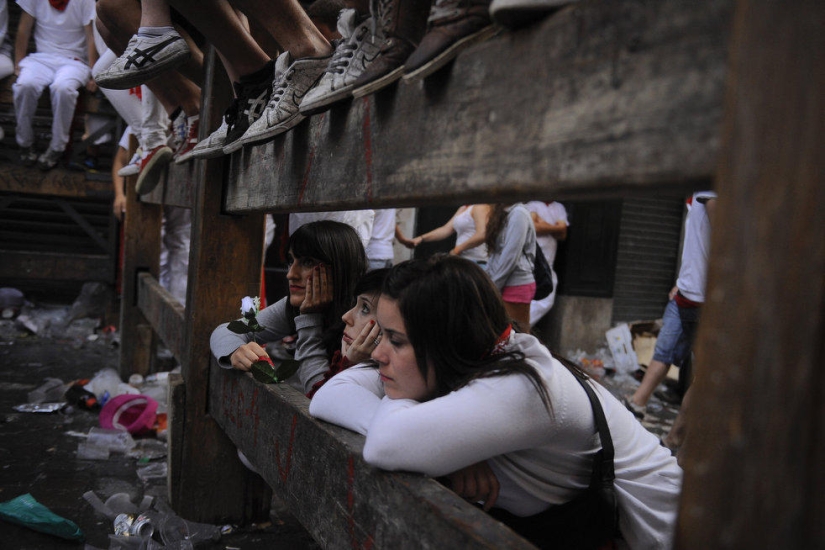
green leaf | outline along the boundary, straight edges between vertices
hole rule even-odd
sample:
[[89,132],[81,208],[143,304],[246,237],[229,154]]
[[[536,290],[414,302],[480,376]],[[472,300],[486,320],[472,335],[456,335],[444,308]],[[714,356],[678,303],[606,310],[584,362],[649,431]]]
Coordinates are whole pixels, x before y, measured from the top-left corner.
[[232,332],[238,334],[246,334],[253,331],[248,325],[239,320],[235,320],[228,323],[227,328]]
[[300,362],[293,359],[286,359],[288,360],[283,360],[275,371],[275,377],[277,382],[282,382],[296,373],[300,366]]
[[257,361],[251,365],[251,371],[255,379],[260,382],[269,384],[278,382],[275,372],[275,369],[265,361]]

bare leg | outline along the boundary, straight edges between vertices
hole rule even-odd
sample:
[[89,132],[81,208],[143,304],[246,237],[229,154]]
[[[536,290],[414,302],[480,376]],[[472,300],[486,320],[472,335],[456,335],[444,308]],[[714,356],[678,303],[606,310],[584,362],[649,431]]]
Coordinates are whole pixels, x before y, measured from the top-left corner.
[[234,0],[233,3],[242,11],[259,22],[283,48],[290,52],[295,59],[307,57],[322,57],[330,54],[332,49],[329,43],[311,21],[297,0]]
[[254,40],[234,10],[226,0],[173,0],[172,5],[188,19],[221,54],[229,77],[234,81],[238,81],[241,76],[253,73],[261,69],[269,62],[270,58]]
[[509,317],[517,323],[522,331],[529,334],[530,330],[530,322],[529,310],[530,304],[506,302],[506,300],[504,303],[506,311]]
[[630,400],[637,405],[646,406],[650,398],[655,390],[666,378],[669,366],[659,361],[652,359],[648,368],[640,385]]

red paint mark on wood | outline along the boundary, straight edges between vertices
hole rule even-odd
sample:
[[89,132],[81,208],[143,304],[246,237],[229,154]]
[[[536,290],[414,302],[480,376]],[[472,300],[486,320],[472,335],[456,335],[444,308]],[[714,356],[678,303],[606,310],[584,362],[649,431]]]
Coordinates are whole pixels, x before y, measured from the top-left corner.
[[[319,129],[314,136],[311,136],[310,143],[310,148],[307,156],[306,167],[300,186],[298,197],[298,204],[302,204],[304,196],[309,180],[319,137]],[[320,128],[323,124],[326,115],[326,113],[319,115],[319,124],[315,127]]]
[[366,193],[367,200],[371,201],[373,197],[373,156],[372,145],[371,122],[369,97],[363,97],[364,113],[362,128],[362,135],[364,146],[364,153],[366,181],[367,186]]
[[297,423],[297,414],[294,414],[292,418],[289,441],[288,443],[285,460],[284,459],[285,464],[282,465],[280,446],[279,442],[276,438],[275,445],[275,453],[276,463],[280,479],[285,484],[291,467],[291,465],[294,441]]
[[354,506],[355,502],[354,491],[355,467],[354,462],[354,458],[351,454],[348,458],[347,469],[347,517],[348,531],[350,536],[351,546],[354,550],[371,550],[374,544],[374,536],[370,534],[363,543],[359,542],[356,533],[356,525],[354,517]]

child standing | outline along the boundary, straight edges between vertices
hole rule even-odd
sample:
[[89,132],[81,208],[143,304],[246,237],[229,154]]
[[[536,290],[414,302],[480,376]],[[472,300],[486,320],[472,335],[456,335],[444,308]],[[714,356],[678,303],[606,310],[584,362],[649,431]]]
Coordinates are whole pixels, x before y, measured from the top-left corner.
[[[21,149],[21,162],[28,167],[37,161],[39,168],[46,170],[53,168],[61,158],[68,142],[71,123],[80,87],[85,85],[93,92],[95,84],[91,79],[91,68],[97,57],[91,28],[95,17],[95,0],[16,0],[22,11],[15,43],[15,73],[18,79],[13,86],[14,103],[17,124],[16,140]],[[50,89],[51,103],[53,116],[51,141],[47,150],[38,157],[34,149],[35,137],[32,124],[38,100],[47,85]],[[26,55],[27,47],[33,31],[37,52]]]

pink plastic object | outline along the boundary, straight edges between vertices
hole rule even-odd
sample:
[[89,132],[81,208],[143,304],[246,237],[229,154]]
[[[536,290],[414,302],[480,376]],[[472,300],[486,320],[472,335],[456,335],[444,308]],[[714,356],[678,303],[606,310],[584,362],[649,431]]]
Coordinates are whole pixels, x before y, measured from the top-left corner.
[[127,430],[131,434],[142,434],[152,430],[156,421],[156,413],[159,403],[150,397],[143,395],[123,394],[115,397],[106,402],[100,413],[99,421],[102,428]]

